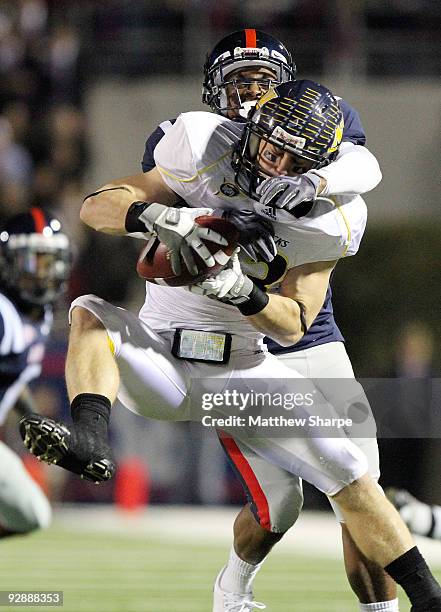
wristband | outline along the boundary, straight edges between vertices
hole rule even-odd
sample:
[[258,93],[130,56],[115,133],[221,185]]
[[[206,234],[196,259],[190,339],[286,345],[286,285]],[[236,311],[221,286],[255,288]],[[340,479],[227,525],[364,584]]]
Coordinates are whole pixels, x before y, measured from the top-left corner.
[[237,305],[237,307],[241,313],[245,316],[251,316],[259,313],[265,308],[269,301],[269,296],[263,291],[259,288],[253,283],[253,287],[250,294],[248,300],[241,304]]
[[146,202],[141,202],[137,201],[132,203],[129,208],[126,214],[125,221],[125,228],[128,233],[132,233],[139,232],[145,233],[147,230],[145,223],[138,218],[150,204]]

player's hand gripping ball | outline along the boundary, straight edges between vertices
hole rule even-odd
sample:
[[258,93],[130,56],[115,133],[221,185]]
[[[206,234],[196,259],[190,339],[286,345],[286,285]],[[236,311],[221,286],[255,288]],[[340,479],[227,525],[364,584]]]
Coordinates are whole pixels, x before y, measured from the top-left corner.
[[141,252],[137,264],[137,272],[139,276],[152,283],[176,287],[193,285],[215,275],[225,267],[238,244],[239,233],[234,224],[225,219],[208,215],[196,217],[196,223],[202,227],[209,228],[218,233],[229,242],[224,247],[204,239],[204,243],[216,261],[215,265],[208,268],[200,258],[195,255],[195,259],[200,273],[194,276],[184,267],[180,275],[175,275],[171,267],[170,256],[167,246],[155,236],[151,238]]

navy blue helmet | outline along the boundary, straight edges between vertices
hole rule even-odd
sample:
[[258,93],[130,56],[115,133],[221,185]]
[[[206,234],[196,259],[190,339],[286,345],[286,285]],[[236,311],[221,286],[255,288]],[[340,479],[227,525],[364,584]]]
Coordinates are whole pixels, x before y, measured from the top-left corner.
[[61,231],[61,223],[47,212],[38,207],[33,207],[27,212],[20,213],[9,218],[0,229],[1,282],[7,291],[14,297],[27,304],[40,306],[53,303],[65,289],[71,266],[71,254],[68,236]]
[[[245,106],[246,98],[243,93],[245,87],[251,83],[259,83],[261,89],[259,97],[268,89],[286,81],[295,79],[296,68],[290,53],[279,40],[263,32],[250,28],[231,33],[218,42],[212,51],[208,54],[204,67],[204,78],[202,94],[202,101],[211,107],[214,112],[227,116],[229,110],[246,109],[241,113],[245,118],[249,109]],[[235,72],[249,69],[262,70],[262,76],[257,80],[249,81],[235,77]],[[235,92],[235,101],[232,105],[231,98],[226,91],[228,87]]]

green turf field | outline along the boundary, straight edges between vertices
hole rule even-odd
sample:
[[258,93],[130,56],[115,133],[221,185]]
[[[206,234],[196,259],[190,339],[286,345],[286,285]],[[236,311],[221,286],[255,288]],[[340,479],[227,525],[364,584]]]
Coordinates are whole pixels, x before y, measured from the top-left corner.
[[[37,533],[26,537],[3,540],[0,545],[0,590],[64,590],[64,608],[19,607],[20,610],[56,609],[73,612],[211,612],[211,590],[213,579],[226,557],[228,547],[196,545],[189,547],[181,543],[165,543],[143,536],[137,537],[121,535],[89,534],[53,529],[43,533]],[[320,560],[304,556],[298,557],[291,553],[274,551],[256,581],[256,598],[267,604],[268,612],[343,612],[359,610],[346,583],[341,562]],[[402,612],[410,608],[403,601]]]

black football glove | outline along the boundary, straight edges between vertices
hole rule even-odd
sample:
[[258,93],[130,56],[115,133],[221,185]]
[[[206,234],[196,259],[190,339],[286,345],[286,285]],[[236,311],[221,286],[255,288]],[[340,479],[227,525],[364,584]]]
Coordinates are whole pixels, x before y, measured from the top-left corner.
[[233,223],[239,232],[239,244],[243,251],[247,253],[254,261],[264,261],[268,263],[272,261],[277,254],[277,248],[274,239],[274,230],[271,222],[252,211],[233,209],[229,209],[222,212],[222,217]]

